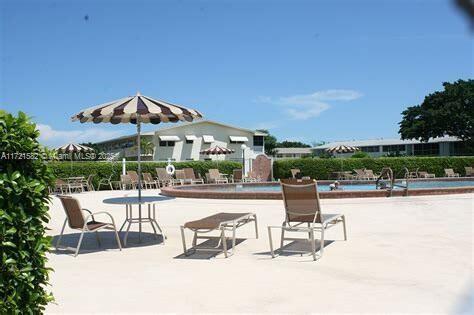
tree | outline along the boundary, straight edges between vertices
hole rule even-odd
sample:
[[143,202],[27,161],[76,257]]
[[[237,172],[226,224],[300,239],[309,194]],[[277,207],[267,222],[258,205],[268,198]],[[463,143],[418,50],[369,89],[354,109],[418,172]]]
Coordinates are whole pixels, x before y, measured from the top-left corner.
[[[155,145],[154,147],[154,143],[146,139],[141,139],[140,144],[140,148],[141,154],[147,155],[148,154],[153,154]],[[135,144],[134,149],[138,149],[138,146],[136,145]]]
[[297,141],[284,141],[280,142],[277,142],[277,147],[286,148],[307,148],[311,147],[310,145]]
[[428,141],[431,137],[454,136],[459,138],[466,143],[472,143],[474,139],[474,80],[469,79],[468,81],[460,80],[453,83],[447,82],[443,83],[444,90],[435,92],[426,96],[422,104],[409,107],[402,113],[403,117],[400,123],[400,128],[399,132],[402,139],[419,139],[423,141]]
[[267,134],[267,136],[265,136],[265,154],[272,156],[275,154],[275,150],[277,142],[277,138],[269,133],[269,131],[265,129],[259,129],[258,132],[261,132]]

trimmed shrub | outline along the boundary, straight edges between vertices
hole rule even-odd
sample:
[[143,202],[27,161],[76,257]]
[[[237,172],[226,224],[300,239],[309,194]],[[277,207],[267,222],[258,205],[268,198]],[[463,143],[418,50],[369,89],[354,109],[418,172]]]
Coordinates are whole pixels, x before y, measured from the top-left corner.
[[[94,175],[93,180],[94,187],[97,187],[99,181],[103,178],[107,178],[113,174],[112,180],[119,181],[122,170],[122,161],[108,162],[97,161],[77,162],[50,162],[49,165],[53,173],[56,178],[64,178],[69,177]],[[191,161],[187,162],[174,162],[172,163],[177,169],[192,168],[204,177],[205,173],[210,169],[214,168],[218,168],[221,173],[232,174],[233,169],[241,168],[242,164],[238,162],[228,161],[221,161],[217,162],[213,161]],[[155,162],[143,161],[141,165],[142,172],[148,172],[155,176],[156,176],[155,168],[163,168],[167,166],[168,162]],[[126,161],[126,166],[127,170],[137,170],[137,162]]]
[[444,176],[444,168],[452,168],[461,175],[465,173],[464,166],[474,166],[474,157],[382,157],[380,158],[347,158],[325,159],[298,159],[278,160],[274,162],[273,166],[275,178],[286,178],[291,177],[290,168],[299,168],[304,176],[309,176],[316,179],[330,179],[332,172],[343,171],[352,171],[355,169],[371,169],[375,172],[379,172],[384,167],[391,167],[396,177],[401,178],[405,175],[404,166],[410,170],[414,170],[418,168],[421,171],[426,171],[430,173],[434,173],[438,177]]
[[51,269],[45,266],[47,262],[46,253],[50,246],[50,237],[45,236],[45,225],[49,220],[48,209],[48,187],[51,183],[53,178],[50,171],[42,160],[42,150],[37,141],[39,133],[35,126],[24,113],[19,113],[17,117],[0,110],[0,253],[1,257],[0,290],[0,314],[37,314],[43,312],[46,304],[53,299],[51,294],[46,291],[45,287],[48,283],[48,273]]

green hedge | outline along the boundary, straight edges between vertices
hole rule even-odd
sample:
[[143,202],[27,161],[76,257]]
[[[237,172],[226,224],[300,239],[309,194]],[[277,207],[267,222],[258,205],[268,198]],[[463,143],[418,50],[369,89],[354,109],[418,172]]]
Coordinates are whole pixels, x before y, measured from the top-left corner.
[[385,158],[365,158],[355,159],[349,158],[345,159],[341,158],[322,159],[318,158],[306,159],[300,159],[278,160],[274,162],[274,178],[286,178],[291,177],[290,168],[299,168],[304,176],[309,176],[316,179],[329,179],[332,172],[341,171],[352,171],[355,169],[371,169],[375,172],[379,172],[384,167],[391,167],[396,177],[400,178],[404,176],[404,167],[406,167],[411,171],[419,168],[420,171],[426,171],[430,173],[434,173],[438,177],[444,176],[444,168],[452,168],[462,176],[465,174],[464,166],[474,166],[474,157],[393,157]]
[[[48,187],[52,182],[53,178],[50,171],[41,159],[43,151],[37,141],[39,132],[24,113],[19,113],[17,117],[0,110],[0,153],[2,157],[0,161],[0,266],[0,314],[39,314],[43,312],[46,304],[52,300],[52,295],[46,291],[50,268],[46,267],[47,260],[46,253],[50,246],[50,238],[45,235],[45,225],[49,221],[48,208],[49,195]],[[7,153],[16,155],[8,157]],[[22,153],[32,154],[28,157]]]
[[[56,178],[62,178],[80,176],[88,176],[94,174],[93,183],[96,188],[100,179],[107,178],[111,175],[113,175],[113,180],[119,180],[122,169],[122,161],[110,162],[93,161],[81,162],[50,162],[49,165],[53,172]],[[178,169],[191,167],[198,173],[204,176],[207,171],[212,168],[218,168],[221,173],[232,174],[233,169],[240,168],[242,167],[241,163],[229,161],[219,161],[218,163],[213,161],[191,161],[187,162],[177,162],[171,163]],[[162,167],[166,167],[167,162],[150,162],[146,161],[141,163],[142,172],[149,172],[154,176],[156,176],[155,168]],[[127,170],[137,170],[137,162],[126,161],[126,166]]]

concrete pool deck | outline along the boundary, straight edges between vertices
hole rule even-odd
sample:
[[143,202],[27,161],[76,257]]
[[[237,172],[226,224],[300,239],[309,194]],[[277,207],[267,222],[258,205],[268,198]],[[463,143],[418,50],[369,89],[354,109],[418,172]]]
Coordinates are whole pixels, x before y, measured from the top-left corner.
[[[266,226],[281,224],[284,213],[282,200],[240,200],[174,199],[158,205],[158,220],[168,237],[165,245],[159,244],[148,234],[146,243],[136,244],[136,235],[130,234],[128,248],[118,252],[110,232],[102,232],[102,248],[97,248],[94,235],[86,235],[81,252],[77,258],[67,254],[51,252],[49,264],[55,271],[51,275],[52,290],[57,302],[46,307],[49,314],[98,313],[120,313],[124,314],[153,313],[443,313],[460,313],[472,303],[473,222],[474,194],[351,199],[326,199],[321,201],[325,213],[345,213],[348,226],[348,242],[342,241],[342,226],[328,230],[326,240],[337,240],[326,246],[323,258],[315,263],[309,255],[283,255],[271,260]],[[251,225],[239,228],[237,238],[248,238],[238,243],[235,255],[227,259],[221,253],[212,258],[206,252],[183,258],[179,225],[220,211],[233,212],[253,211],[258,215],[260,238],[256,240]],[[74,194],[84,207],[94,211],[109,211],[114,217],[119,228],[125,216],[125,207],[101,203],[104,198],[137,194],[129,191],[102,191],[88,193]],[[55,236],[59,234],[65,215],[58,199],[53,197],[49,235]],[[78,231],[66,230],[65,243],[74,247],[77,242]],[[304,241],[289,245],[301,248],[308,246]],[[158,190],[146,190],[142,195],[156,195]],[[279,235],[274,235],[275,246],[279,241]],[[152,229],[145,225],[145,233]],[[187,241],[192,241],[190,232]]]

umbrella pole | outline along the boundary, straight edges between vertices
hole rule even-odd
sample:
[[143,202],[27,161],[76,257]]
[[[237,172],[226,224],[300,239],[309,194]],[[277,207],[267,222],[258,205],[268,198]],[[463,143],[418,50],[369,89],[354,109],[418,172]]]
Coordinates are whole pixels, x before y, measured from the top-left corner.
[[138,203],[139,211],[139,242],[141,242],[141,233],[142,229],[141,220],[141,136],[140,138],[141,127],[139,119],[139,115],[137,115],[137,154],[138,174],[138,197],[139,205]]

